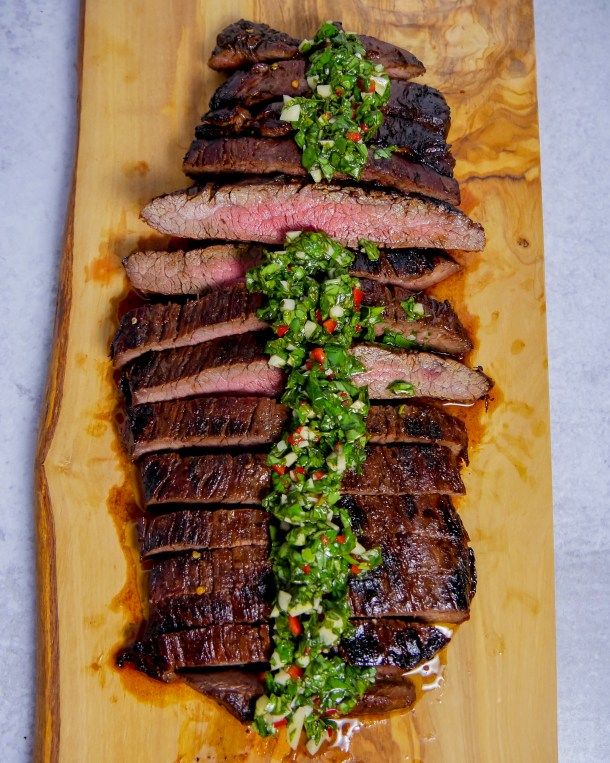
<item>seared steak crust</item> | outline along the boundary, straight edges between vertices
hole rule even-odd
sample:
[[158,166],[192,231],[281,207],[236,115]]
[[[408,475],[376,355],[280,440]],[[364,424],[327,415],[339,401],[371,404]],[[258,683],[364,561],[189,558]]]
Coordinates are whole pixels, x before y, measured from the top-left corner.
[[211,183],[157,197],[144,207],[140,216],[152,227],[165,234],[197,239],[229,239],[282,244],[288,231],[297,229],[323,231],[346,246],[356,247],[360,239],[366,238],[388,248],[435,247],[477,251],[484,247],[484,235],[482,227],[455,208],[443,202],[386,191],[349,186],[315,184],[297,180],[280,177],[248,180],[218,185]]
[[201,343],[224,336],[240,334],[265,328],[266,324],[256,317],[256,312],[262,304],[261,294],[249,292],[245,285],[239,283],[227,288],[212,290],[198,299],[185,302],[149,303],[126,313],[122,319],[112,344],[111,352],[115,367],[119,368],[139,355],[148,351],[156,351]]
[[[209,397],[141,404],[129,409],[128,424],[123,434],[126,449],[136,458],[148,452],[194,447],[214,448],[270,444],[278,440],[290,420],[287,407],[269,398],[243,397]],[[467,432],[462,422],[433,406],[403,404],[398,406],[384,405],[372,405],[367,418],[368,439],[372,444],[403,443],[431,443],[446,446],[458,457],[467,458]]]
[[[188,456],[173,452],[145,455],[140,460],[140,471],[145,500],[148,505],[171,503],[201,504],[220,503],[254,505],[259,504],[271,488],[270,468],[266,465],[266,455],[242,453],[235,455],[224,454]],[[387,494],[392,495],[435,493],[446,494],[461,494],[465,490],[455,460],[448,449],[434,445],[397,445],[393,446],[367,446],[367,457],[361,473],[345,472],[342,489],[346,494],[363,495]]]
[[267,549],[269,545],[269,513],[259,509],[229,509],[219,508],[214,511],[192,510],[183,510],[157,516],[143,517],[137,524],[140,553],[143,559],[159,554],[174,553],[184,551],[200,551],[206,549],[233,548],[243,546],[260,546]]
[[[282,32],[273,29],[267,25],[241,19],[222,30],[217,37],[217,42],[208,62],[211,68],[221,71],[228,71],[259,62],[276,61],[298,57],[300,41]],[[392,77],[408,79],[423,74],[426,68],[413,54],[397,46],[366,35],[358,35],[367,53],[367,57],[383,65]]]
[[[226,137],[208,140],[195,140],[186,154],[183,165],[184,173],[192,178],[205,180],[207,176],[220,174],[271,175],[282,173],[289,176],[308,178],[309,174],[302,163],[300,150],[292,138]],[[376,158],[372,151],[360,177],[362,183],[372,183],[407,193],[417,193],[454,204],[459,204],[460,198],[458,184],[454,179],[438,172],[427,165],[412,161],[403,154],[394,153],[388,158]],[[335,176],[336,180],[350,180],[348,176],[338,172]]]
[[[197,295],[211,288],[223,287],[244,280],[247,271],[260,263],[261,246],[243,244],[224,244],[189,250],[165,251],[136,251],[123,261],[127,276],[133,287],[144,294]],[[396,251],[382,251],[379,260],[372,262],[363,252],[356,252],[354,263],[350,271],[352,275],[399,286],[416,291],[430,287],[459,271],[459,265],[442,250],[405,249]]]

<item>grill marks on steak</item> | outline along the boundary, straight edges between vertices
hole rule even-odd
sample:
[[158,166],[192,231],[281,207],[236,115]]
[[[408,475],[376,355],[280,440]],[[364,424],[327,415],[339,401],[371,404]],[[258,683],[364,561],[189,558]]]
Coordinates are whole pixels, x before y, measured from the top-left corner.
[[[258,505],[271,488],[270,468],[266,465],[266,454],[247,454],[182,455],[178,452],[144,455],[140,461],[141,476],[145,500],[148,505],[175,503],[196,504],[233,504]],[[343,491],[348,494],[361,495],[373,495],[379,493],[391,495],[432,493],[449,494],[461,494],[465,490],[454,458],[448,449],[434,445],[396,445],[392,446],[367,446],[367,458],[361,473],[346,472],[343,481]]]
[[133,287],[144,294],[190,295],[199,294],[208,289],[226,287],[243,280],[248,270],[260,263],[262,254],[262,247],[251,244],[220,244],[189,250],[165,251],[137,251],[125,258],[123,263],[127,276]]
[[[229,288],[213,290],[196,300],[169,304],[149,303],[128,312],[123,317],[112,344],[112,355],[115,367],[119,368],[146,352],[199,344],[217,338],[242,334],[267,328],[267,324],[256,316],[256,312],[263,302],[261,295],[249,292],[245,284],[236,284]],[[375,281],[362,280],[363,303],[368,306],[384,306],[383,320],[376,325],[376,333],[380,336],[387,330],[395,331],[410,339],[418,346],[449,354],[462,356],[473,347],[449,302],[438,301],[425,295],[416,297],[424,310],[424,315],[416,320],[408,319],[400,303],[412,294],[401,288],[385,286]]]
[[[238,394],[274,396],[282,391],[285,377],[279,370],[269,366],[265,352],[265,335],[261,333],[241,335],[239,344],[229,338],[222,338],[198,345],[151,353],[138,358],[127,367],[122,376],[121,385],[133,404],[176,399],[198,395]],[[389,391],[388,386],[397,380],[411,381],[415,386],[415,396],[458,402],[473,402],[488,394],[492,382],[483,374],[452,359],[421,352],[395,351],[379,345],[361,344],[353,347],[351,351],[362,362],[365,371],[353,377],[357,385],[368,385],[370,397],[378,400],[397,399],[401,396]]]
[[140,554],[143,559],[157,555],[187,551],[200,551],[204,549],[222,549],[246,546],[259,546],[269,549],[269,515],[265,510],[248,508],[240,509],[227,509],[219,508],[213,511],[191,510],[181,510],[158,516],[150,516],[142,518],[137,525]]
[[[265,24],[261,24],[242,19],[222,29],[217,38],[216,45],[207,64],[212,68],[219,71],[228,71],[259,62],[279,61],[283,59],[291,59],[300,55],[299,50],[300,41]],[[383,65],[392,77],[408,79],[423,74],[426,68],[413,54],[397,46],[366,35],[358,35],[367,53],[367,57]]]
[[212,290],[199,299],[185,302],[149,303],[126,313],[123,317],[112,344],[111,355],[117,368],[146,352],[197,344],[225,336],[231,336],[259,330],[266,327],[266,323],[257,317],[256,312],[263,302],[261,294],[249,292],[244,284],[236,284],[228,288]]
[[[185,174],[195,179],[205,179],[209,176],[219,174],[272,175],[279,173],[294,177],[308,178],[309,174],[302,164],[300,150],[292,138],[279,139],[250,137],[194,140],[184,159],[183,167]],[[393,153],[390,158],[375,158],[372,151],[360,177],[362,183],[372,183],[407,193],[417,193],[458,205],[460,199],[458,183],[452,178],[441,174],[426,165],[411,161],[402,154]],[[349,176],[336,172],[336,180],[350,180]]]
[[156,230],[172,235],[198,239],[206,238],[233,239],[281,244],[284,240],[286,233],[293,230],[316,230],[324,232],[348,246],[356,247],[362,237],[386,247],[437,247],[477,251],[485,245],[483,229],[460,211],[443,202],[378,190],[306,183],[279,178],[264,180],[255,179],[217,186],[212,183],[154,198],[142,211],[142,218]]
[[[167,251],[136,251],[123,261],[127,276],[133,287],[143,294],[198,295],[212,288],[225,287],[244,280],[247,271],[261,262],[262,247],[248,244],[223,244],[189,250]],[[459,271],[459,265],[442,250],[407,249],[382,252],[378,261],[373,262],[362,252],[356,252],[354,262],[350,270],[351,274],[414,290],[426,289]]]
[[[280,438],[289,421],[289,411],[287,407],[269,398],[243,397],[211,397],[143,404],[130,409],[124,439],[128,450],[135,459],[147,452],[188,448],[215,448],[272,444]],[[403,404],[399,406],[371,405],[367,420],[368,439],[373,444],[385,444],[394,442],[437,444],[447,447],[458,457],[467,458],[467,432],[462,422],[435,407]]]

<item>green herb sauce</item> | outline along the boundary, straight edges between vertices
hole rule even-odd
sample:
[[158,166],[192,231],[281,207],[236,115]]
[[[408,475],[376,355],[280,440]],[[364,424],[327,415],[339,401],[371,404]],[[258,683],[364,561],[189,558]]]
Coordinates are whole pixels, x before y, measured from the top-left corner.
[[[278,520],[272,529],[272,561],[278,592],[272,615],[274,649],[265,679],[266,693],[257,701],[254,725],[258,732],[266,736],[287,725],[289,741],[295,747],[304,727],[310,752],[317,749],[334,727],[333,717],[350,711],[375,679],[375,670],[349,666],[335,651],[341,639],[351,634],[348,577],[369,570],[380,562],[379,549],[364,550],[352,530],[348,513],[337,506],[343,472],[360,469],[365,459],[366,419],[369,408],[368,391],[351,383],[351,376],[363,368],[348,351],[355,338],[372,339],[383,309],[361,307],[362,294],[358,280],[347,274],[355,255],[322,233],[296,233],[288,235],[284,250],[265,253],[263,263],[247,274],[248,289],[264,293],[267,299],[258,316],[270,323],[276,335],[267,345],[270,365],[286,369],[288,376],[282,401],[293,411],[290,427],[271,451],[267,461],[272,468],[272,489],[262,504]],[[360,243],[371,259],[380,256],[376,247],[369,242]]]
[[[286,97],[280,119],[292,123],[295,131],[294,139],[302,152],[302,163],[317,183],[324,178],[330,181],[337,170],[358,180],[368,159],[369,149],[367,144],[371,142],[383,121],[382,107],[390,98],[390,79],[383,66],[367,60],[365,49],[356,35],[344,32],[328,21],[321,26],[313,40],[304,40],[299,48],[309,59],[307,80],[313,92],[311,97]],[[375,149],[375,158],[388,158],[396,147]]]

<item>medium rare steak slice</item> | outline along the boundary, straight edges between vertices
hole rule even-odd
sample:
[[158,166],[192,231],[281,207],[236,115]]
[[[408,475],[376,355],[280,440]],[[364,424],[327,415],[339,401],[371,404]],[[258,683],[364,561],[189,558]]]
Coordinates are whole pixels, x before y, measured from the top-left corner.
[[[208,176],[222,174],[255,175],[272,175],[280,173],[293,177],[309,178],[309,172],[302,166],[301,153],[293,138],[226,137],[208,140],[195,140],[184,158],[183,169],[186,175],[197,180],[206,180]],[[439,173],[427,165],[412,161],[403,154],[394,153],[388,158],[376,158],[371,151],[359,181],[389,188],[409,194],[415,193],[459,205],[460,199],[459,187],[455,179]],[[335,180],[349,180],[348,176],[340,172],[335,172]]]
[[[217,37],[217,43],[207,64],[212,68],[219,71],[234,70],[253,63],[291,59],[300,55],[299,50],[300,41],[284,33],[273,29],[267,25],[241,19],[222,30]],[[397,46],[366,35],[359,35],[360,40],[366,51],[367,58],[383,65],[391,77],[408,79],[423,74],[426,68],[413,54]]]
[[265,510],[248,508],[242,509],[229,509],[219,508],[214,511],[192,510],[182,510],[156,516],[150,516],[140,519],[137,526],[141,558],[145,559],[154,555],[190,551],[198,552],[207,549],[234,548],[244,546],[260,546],[267,549],[269,545],[269,515]]
[[[271,488],[270,468],[266,464],[266,455],[242,453],[235,455],[225,454],[185,456],[178,452],[144,455],[139,462],[144,496],[147,505],[174,503],[197,504],[215,504],[220,503],[254,505],[259,504]],[[367,446],[367,458],[361,473],[346,472],[343,481],[343,493],[357,495],[372,495],[379,494],[397,495],[430,493],[461,494],[465,490],[454,458],[448,449],[434,445],[396,445],[392,446]]]
[[260,263],[262,247],[249,244],[219,244],[191,250],[163,251],[144,250],[135,252],[124,259],[123,263],[128,278],[134,288],[145,294],[152,293],[174,295],[196,295],[209,289],[228,286],[244,279],[248,270]]
[[[278,369],[268,366],[265,351],[266,337],[263,333],[241,335],[238,343],[225,337],[198,345],[147,354],[133,361],[123,373],[121,386],[133,404],[177,399],[198,395],[238,394],[275,396],[283,390],[284,376]],[[364,366],[365,371],[353,377],[356,384],[368,385],[371,399],[397,399],[401,396],[390,391],[388,386],[398,379],[414,383],[414,396],[460,402],[474,402],[488,394],[492,382],[483,374],[452,359],[421,352],[406,352],[372,344],[361,344],[351,350]]]
[[[133,287],[144,294],[197,295],[209,289],[227,286],[243,280],[248,270],[260,263],[262,247],[244,244],[224,244],[189,250],[169,251],[136,251],[123,261],[127,276]],[[394,251],[381,252],[380,259],[372,263],[363,252],[357,252],[350,273],[354,275],[404,287],[416,291],[430,287],[459,271],[459,265],[442,250],[407,249]]]
[[[148,452],[194,447],[210,448],[265,445],[276,442],[289,422],[289,412],[287,407],[269,398],[245,397],[209,397],[141,404],[129,410],[128,420],[129,426],[125,427],[124,439],[127,450],[136,458]],[[398,406],[384,405],[372,405],[367,418],[368,439],[373,444],[384,444],[397,442],[438,444],[447,447],[458,457],[467,458],[467,432],[461,421],[432,406],[402,404]]]
[[134,404],[172,399],[204,394],[241,394],[274,396],[283,389],[284,377],[282,372],[268,365],[268,356],[264,353],[267,336],[261,332],[241,335],[238,342],[230,338],[221,338],[197,345],[147,354],[135,360],[124,373],[121,386],[130,394]]
[[[455,165],[455,161],[443,134],[427,125],[390,112],[385,114],[383,123],[369,145],[379,147],[394,146],[396,151],[415,161],[423,162],[441,174],[451,176]],[[254,114],[243,106],[239,105],[227,106],[207,112],[195,130],[195,136],[199,139],[210,139],[251,135],[266,138],[293,138],[293,124],[280,120],[283,102],[272,102]]]
[[490,392],[492,381],[480,371],[472,369],[452,359],[426,353],[396,351],[380,345],[372,344],[362,344],[352,347],[352,354],[365,366],[365,371],[352,377],[356,385],[367,385],[371,399],[388,399],[397,396],[388,391],[389,385],[398,380],[404,380],[413,384],[415,397],[434,398],[455,402],[473,402],[486,396]]
[[482,227],[455,208],[443,202],[385,191],[311,183],[279,177],[272,179],[254,179],[220,185],[211,183],[154,198],[142,211],[142,218],[158,231],[172,235],[197,239],[217,238],[281,244],[287,233],[294,230],[315,230],[324,232],[344,245],[356,247],[360,239],[366,238],[384,247],[437,247],[477,251],[483,248],[485,240]]
[[[149,303],[125,313],[113,340],[111,350],[115,368],[119,368],[146,352],[177,348],[201,343],[226,336],[234,336],[266,328],[267,324],[257,317],[256,311],[264,304],[261,295],[249,292],[245,284],[239,283],[227,288],[211,290],[198,299],[185,302]],[[424,295],[417,296],[416,307],[421,311],[415,316],[407,315],[401,304],[411,296],[410,292],[399,287],[385,286],[375,281],[361,280],[364,306],[384,306],[383,318],[374,329],[379,337],[386,331],[395,331],[411,341],[413,345],[447,354],[462,356],[472,348],[472,344],[450,304]]]
[[238,335],[265,328],[267,324],[257,317],[256,312],[263,304],[262,295],[248,291],[245,285],[238,283],[226,288],[212,290],[198,299],[185,302],[149,303],[127,312],[122,319],[111,346],[111,353],[115,367],[119,368],[145,352],[197,344],[221,337]]

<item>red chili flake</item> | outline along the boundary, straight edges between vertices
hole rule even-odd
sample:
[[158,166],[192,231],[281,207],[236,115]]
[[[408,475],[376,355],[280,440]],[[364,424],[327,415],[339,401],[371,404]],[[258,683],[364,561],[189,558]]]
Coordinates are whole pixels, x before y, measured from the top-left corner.
[[327,735],[330,739],[332,736],[332,731],[329,727],[327,730]]
[[350,131],[346,132],[346,139],[347,139],[353,142],[359,142],[361,139],[361,135],[359,132],[353,131]]
[[339,534],[336,538],[337,543],[342,544],[344,544],[346,541],[346,536],[342,534],[340,536]]
[[360,333],[362,329],[362,328],[361,324],[356,324],[355,328],[355,332],[358,333]]
[[344,89],[340,87],[338,87],[335,89],[335,93],[338,97],[339,96],[343,95],[344,91]]
[[272,466],[273,471],[275,471],[278,475],[283,476],[286,472],[287,467],[284,465],[278,464],[276,464]]
[[288,627],[291,633],[295,636],[297,636],[301,634],[303,630],[301,622],[297,616],[289,615],[288,618]]
[[320,364],[323,364],[326,358],[326,354],[323,348],[317,347],[310,352],[310,356],[312,360]]
[[311,570],[311,566],[308,564],[304,564],[302,567],[302,572],[303,570],[304,574],[310,574]]
[[360,130],[365,133],[369,131],[369,127],[365,123],[361,123],[360,126]]
[[352,564],[350,570],[352,574],[356,575],[360,573],[361,571],[359,566],[355,564]]
[[328,319],[323,322],[323,326],[327,333],[332,334],[336,331],[338,324],[336,320],[332,319]]
[[328,717],[337,715],[339,711],[335,708],[329,708],[324,711],[324,716]]
[[295,472],[298,474],[302,475],[305,474],[306,471],[304,467],[302,466],[296,466],[295,468]]
[[292,679],[297,680],[301,678],[305,670],[301,667],[296,665],[291,665],[286,671]]
[[273,723],[274,728],[278,729],[283,727],[287,725],[288,722],[286,718],[283,718]]
[[320,310],[318,308],[315,313],[317,321],[320,322],[322,321],[322,314]]
[[329,540],[327,536],[326,535],[322,535],[320,539],[322,544],[322,545],[326,546],[329,544]]
[[309,359],[309,360],[306,361],[305,366],[306,370],[310,370],[312,369],[314,365],[313,361]]
[[314,480],[318,480],[323,479],[326,475],[326,473],[320,470],[316,470],[313,474],[312,476]]
[[353,295],[354,307],[359,310],[360,308],[364,294],[362,289],[356,287],[353,290]]
[[375,92],[375,82],[371,79],[370,84],[369,82],[368,92],[371,93]]
[[280,325],[276,328],[276,334],[280,337],[284,337],[289,330],[289,328],[287,325],[284,324]]

